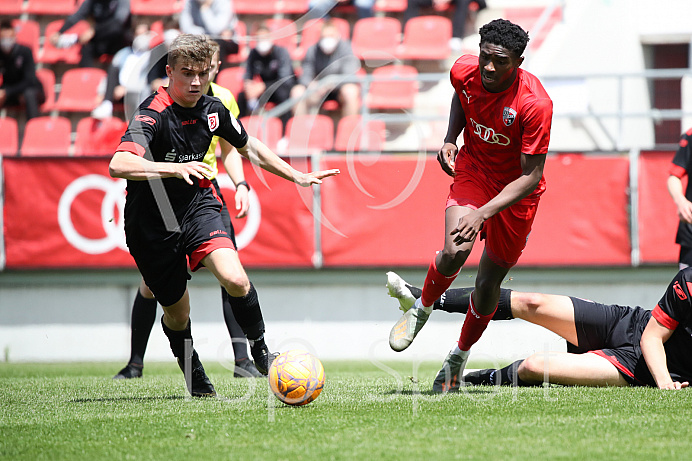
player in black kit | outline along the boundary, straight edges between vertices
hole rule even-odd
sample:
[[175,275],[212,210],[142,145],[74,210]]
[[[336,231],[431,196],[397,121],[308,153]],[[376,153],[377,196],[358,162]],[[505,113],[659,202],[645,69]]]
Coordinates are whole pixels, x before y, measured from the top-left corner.
[[680,245],[679,260],[679,269],[692,266],[692,181],[688,181],[686,189],[683,188],[683,178],[692,172],[692,127],[681,135],[678,148],[670,166],[667,182],[667,188],[676,206],[679,222],[676,238],[676,243]]
[[174,355],[185,375],[188,389],[193,396],[214,396],[215,392],[193,347],[189,316],[190,304],[186,285],[190,276],[187,270],[187,261],[193,271],[203,266],[210,270],[233,298],[233,313],[249,341],[252,356],[259,371],[265,375],[275,355],[270,352],[264,340],[264,323],[256,291],[247,276],[222,220],[220,212],[222,204],[217,191],[209,179],[210,167],[202,161],[213,135],[223,137],[244,156],[268,171],[304,187],[320,184],[322,179],[338,174],[339,170],[331,170],[303,173],[294,169],[255,138],[248,136],[240,122],[233,117],[219,99],[202,94],[208,80],[213,48],[209,40],[202,36],[184,34],[176,38],[169,49],[167,71],[169,86],[161,88],[142,103],[130,122],[128,129],[110,163],[109,170],[112,177],[127,179],[127,196],[125,208],[125,230],[128,247],[146,284],[163,307],[162,325]]
[[[546,380],[553,384],[591,386],[651,386],[663,389],[679,389],[687,387],[692,379],[692,306],[692,267],[680,271],[671,282],[662,298],[652,311],[637,307],[606,305],[574,297],[536,293],[522,293],[503,288],[494,321],[519,318],[546,328],[567,340],[567,352],[538,353],[498,370],[491,369],[469,372],[461,379],[456,376],[433,382],[433,392],[457,391],[462,384],[511,385],[528,386],[541,384]],[[402,310],[409,310],[422,290],[408,284],[395,273],[389,271],[387,285],[390,295],[398,299]],[[469,304],[469,296],[473,288],[448,289],[435,303],[433,309],[466,314]]]

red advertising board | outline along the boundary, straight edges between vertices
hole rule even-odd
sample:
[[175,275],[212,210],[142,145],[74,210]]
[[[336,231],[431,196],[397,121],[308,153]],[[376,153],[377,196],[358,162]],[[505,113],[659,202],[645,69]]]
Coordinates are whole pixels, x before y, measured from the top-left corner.
[[667,190],[667,180],[673,157],[673,152],[641,152],[639,160],[639,201],[638,205],[639,219],[640,259],[642,263],[674,263],[678,261],[679,247],[675,242],[678,222],[677,210]]
[[[314,255],[321,251],[325,267],[367,267],[426,266],[443,242],[445,201],[452,178],[443,173],[434,157],[423,155],[323,155],[320,168],[339,168],[342,175],[326,179],[320,189],[319,237],[314,235],[313,189],[302,188],[246,163],[245,174],[252,187],[249,217],[233,220],[243,263],[249,267],[315,267]],[[44,268],[135,267],[124,243],[122,224],[125,182],[108,177],[108,158],[33,158],[9,157],[3,159],[4,189],[4,238],[7,269]],[[631,265],[629,219],[629,161],[627,156],[565,154],[548,156],[545,169],[547,190],[542,198],[532,232],[519,265],[527,266],[608,265]],[[674,238],[677,223],[675,210],[664,186],[672,153],[643,153],[639,163],[639,232],[642,263],[672,263],[678,256]],[[235,199],[229,178],[223,171],[217,176],[232,211]],[[301,172],[311,169],[307,158],[290,159]],[[484,245],[479,241],[467,264],[476,265]]]
[[[125,196],[125,180],[113,180],[108,174],[108,158],[22,158],[10,157],[3,159],[5,196],[4,207],[4,237],[6,252],[6,268],[73,268],[96,267],[133,267],[134,263],[126,248],[122,226],[122,215]],[[245,168],[248,182],[252,185],[250,213],[246,219],[234,219],[241,258],[249,266],[311,267],[314,246],[311,207],[311,192],[275,176],[249,166]],[[231,182],[223,172],[218,178],[230,207],[234,208],[233,189],[223,187]],[[297,160],[297,168],[306,169],[305,161]]]

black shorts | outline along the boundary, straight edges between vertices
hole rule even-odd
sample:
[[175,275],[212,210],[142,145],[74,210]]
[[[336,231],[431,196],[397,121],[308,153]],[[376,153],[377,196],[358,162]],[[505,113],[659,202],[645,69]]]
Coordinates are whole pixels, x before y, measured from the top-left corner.
[[220,198],[214,191],[210,191],[215,197],[202,200],[194,210],[188,213],[186,219],[181,223],[179,232],[166,232],[155,233],[148,231],[127,233],[127,243],[130,251],[145,282],[161,305],[169,306],[180,300],[185,292],[187,282],[191,277],[188,271],[188,258],[190,267],[194,271],[201,267],[201,259],[212,251],[219,248],[235,248],[222,218]]
[[631,385],[655,385],[644,360],[640,346],[641,335],[651,316],[651,312],[640,307],[631,307],[601,304],[575,297],[570,297],[574,306],[575,322],[579,347],[567,342],[567,352],[578,354],[590,352],[603,357],[611,362]]

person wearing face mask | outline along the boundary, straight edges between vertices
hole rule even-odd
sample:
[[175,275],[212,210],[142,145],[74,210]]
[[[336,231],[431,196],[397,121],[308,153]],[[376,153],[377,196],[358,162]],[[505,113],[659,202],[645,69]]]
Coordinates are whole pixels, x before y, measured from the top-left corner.
[[[360,106],[360,89],[357,83],[337,83],[326,86],[322,86],[317,90],[312,92],[320,80],[327,76],[336,75],[352,78],[360,68],[360,61],[353,53],[349,42],[341,39],[338,28],[333,22],[328,20],[323,25],[319,42],[308,49],[302,64],[302,74],[297,85],[292,90],[290,97],[300,99],[294,110],[294,115],[302,115],[319,106],[326,100],[336,100],[340,103],[342,116],[353,115],[357,114]],[[303,95],[310,88],[309,95],[304,99]]]
[[119,50],[115,55],[108,70],[104,99],[101,104],[92,111],[92,118],[103,119],[113,116],[113,102],[124,102],[126,115],[128,119],[136,108],[150,93],[146,80],[147,66],[149,62],[149,52],[151,40],[151,34],[147,24],[142,23],[135,26],[135,35],[132,45]]
[[84,0],[75,12],[66,18],[62,27],[48,39],[57,47],[61,41],[61,35],[81,20],[88,20],[91,26],[79,36],[78,42],[82,45],[80,67],[95,67],[97,59],[102,55],[113,55],[119,50],[131,43],[132,36],[131,27],[130,0]]
[[[247,60],[243,92],[239,94],[238,101],[242,116],[250,115],[260,108],[260,104],[271,102],[278,105],[289,98],[291,90],[295,83],[295,76],[290,55],[287,49],[274,44],[272,34],[267,24],[263,23],[258,27],[256,34],[257,42],[255,47],[251,50]],[[284,127],[291,115],[290,110],[281,116]]]
[[16,32],[10,21],[3,21],[0,25],[0,73],[2,80],[0,87],[0,107],[24,105],[27,119],[39,116],[39,107],[45,100],[43,88],[36,75],[32,51],[27,47],[16,43]]

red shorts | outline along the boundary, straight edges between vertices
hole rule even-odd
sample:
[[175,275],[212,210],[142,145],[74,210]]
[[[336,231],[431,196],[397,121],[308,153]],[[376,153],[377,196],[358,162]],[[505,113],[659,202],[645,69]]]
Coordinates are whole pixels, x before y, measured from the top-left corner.
[[[534,196],[522,200],[495,215],[486,221],[480,234],[480,238],[485,240],[485,250],[490,259],[501,267],[512,268],[517,262],[526,245],[537,210],[539,198]],[[476,210],[496,196],[500,191],[489,185],[482,175],[476,172],[472,173],[457,170],[446,203],[446,207],[455,206],[463,206]]]

